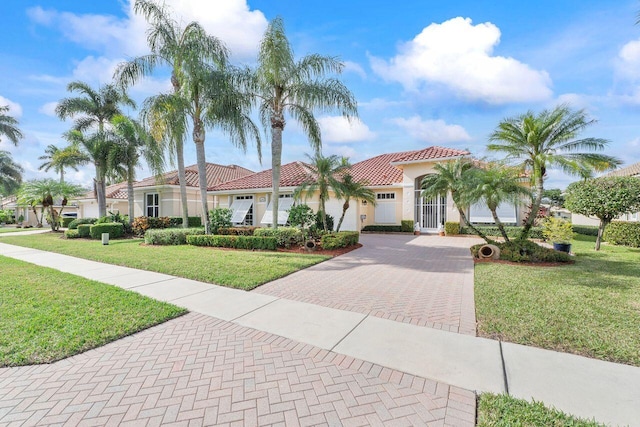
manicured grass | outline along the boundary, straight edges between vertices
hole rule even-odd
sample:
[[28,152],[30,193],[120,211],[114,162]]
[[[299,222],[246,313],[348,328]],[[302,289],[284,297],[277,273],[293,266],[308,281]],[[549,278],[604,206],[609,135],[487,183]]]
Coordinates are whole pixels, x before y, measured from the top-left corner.
[[1,275],[0,290],[0,367],[52,362],[107,343],[175,317],[184,313],[184,309],[108,285],[103,284],[47,268],[0,256],[0,267]]
[[545,426],[558,427],[604,427],[604,425],[593,421],[588,421],[571,416],[555,409],[546,408],[541,402],[529,402],[511,397],[506,395],[498,395],[486,393],[480,395],[478,405],[478,427],[490,427],[499,426],[510,427],[514,426],[531,427]]
[[26,231],[35,230],[35,228],[25,228],[7,227],[0,227],[0,234],[7,233],[12,233]]
[[137,239],[111,240],[109,245],[103,246],[100,241],[80,239],[63,239],[55,232],[29,236],[3,237],[1,242],[50,251],[92,260],[146,270],[247,290],[323,261],[330,257],[317,255],[304,255],[274,252],[225,250],[184,245],[178,246],[145,246]]
[[476,264],[475,275],[475,293],[479,335],[522,344],[578,354],[599,359],[640,366],[640,249],[603,245],[600,252],[593,251],[595,237],[576,235],[572,249],[576,254],[576,264],[553,267],[527,266],[487,263]]

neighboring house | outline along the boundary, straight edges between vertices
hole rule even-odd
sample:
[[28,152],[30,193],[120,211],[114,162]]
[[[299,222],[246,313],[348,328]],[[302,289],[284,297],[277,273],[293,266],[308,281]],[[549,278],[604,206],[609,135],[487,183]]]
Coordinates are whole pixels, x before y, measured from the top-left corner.
[[[35,213],[33,207],[22,205],[17,202],[17,197],[14,195],[3,198],[0,202],[0,209],[13,210],[17,223],[20,216],[23,216],[22,226],[36,226],[38,223],[38,218],[42,217],[42,224],[46,228],[49,224],[46,218],[46,214],[42,216],[42,206],[40,205],[35,206]],[[78,214],[78,207],[73,203],[69,203],[63,208],[61,204],[61,200],[55,200],[54,209],[59,212],[62,210],[62,216],[76,218]]]
[[[445,195],[429,200],[421,197],[420,185],[423,177],[434,172],[434,165],[471,155],[466,151],[434,146],[419,150],[383,154],[354,164],[351,169],[351,173],[356,181],[364,181],[376,195],[376,207],[361,201],[352,200],[344,220],[342,230],[358,230],[367,225],[399,225],[402,219],[417,222],[421,231],[435,231],[447,221],[460,221],[458,212],[450,198]],[[272,223],[271,182],[271,170],[265,170],[248,176],[210,187],[208,192],[218,199],[218,206],[231,208],[233,212],[233,224],[266,226]],[[293,193],[296,187],[312,176],[308,165],[302,162],[293,162],[281,166],[280,196],[278,224],[286,224],[288,217],[287,210],[294,204]],[[475,206],[470,211],[471,220],[480,223],[493,223],[489,210],[481,206]],[[337,219],[341,216],[343,201],[332,196],[326,204],[327,213]],[[519,223],[520,215],[514,206],[501,210],[501,217],[505,223]],[[318,196],[303,201],[316,211],[319,205]]]
[[[134,183],[134,216],[182,216],[180,190],[177,171],[172,171],[164,174],[160,177],[150,177]],[[220,165],[207,162],[206,166],[208,187],[253,174],[251,170],[235,165]],[[185,167],[188,210],[190,216],[198,216],[202,215],[198,177],[197,165]],[[126,181],[106,187],[107,212],[119,212],[123,214],[128,214],[128,194]],[[79,217],[98,217],[98,207],[94,191],[88,193],[82,198],[76,199],[79,209]],[[209,197],[208,201],[210,209],[214,207],[216,202],[213,197]]]
[[[614,171],[613,171],[605,175],[607,177],[622,176],[631,176],[640,179],[640,162],[628,166]],[[576,225],[583,225],[598,226],[600,222],[599,218],[586,216],[578,214],[572,214],[572,223]],[[622,221],[640,221],[640,212],[633,213],[625,214],[616,219]]]

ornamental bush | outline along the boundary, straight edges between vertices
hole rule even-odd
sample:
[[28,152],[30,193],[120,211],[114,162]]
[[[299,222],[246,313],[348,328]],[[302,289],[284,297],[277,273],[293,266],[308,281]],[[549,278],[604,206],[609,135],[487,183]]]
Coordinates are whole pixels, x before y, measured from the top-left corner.
[[90,228],[94,225],[90,224],[80,224],[77,226],[78,236],[78,237],[85,238],[90,237]]
[[109,233],[109,238],[116,238],[124,236],[124,227],[122,223],[116,222],[112,223],[105,223],[97,224],[90,226],[90,237],[94,239],[100,239],[103,232],[104,233]]
[[277,245],[279,247],[289,248],[293,246],[302,244],[303,240],[303,234],[300,229],[293,227],[278,227],[277,229],[269,228],[259,228],[254,231],[254,236],[263,237],[272,237],[276,239]]
[[[369,232],[402,232],[402,226],[400,225],[368,225],[364,227],[363,226],[362,231]],[[413,227],[412,230],[413,232]]]
[[352,246],[358,244],[359,238],[359,233],[352,231],[342,231],[335,233],[329,233],[322,236],[320,244],[323,249],[330,250]]
[[79,238],[80,237],[79,233],[77,229],[68,229],[64,231],[64,236],[69,239]]
[[190,235],[185,238],[188,244],[196,246],[219,247],[227,248],[259,250],[277,250],[277,245],[276,238],[272,237],[244,236],[210,235]]
[[[188,216],[188,227],[191,228],[202,227],[202,222],[201,217],[197,216]],[[182,217],[174,216],[169,217],[169,228],[175,228],[182,227]]]
[[461,230],[460,223],[458,222],[445,222],[444,230],[446,235],[448,236],[453,235],[459,235]]
[[72,220],[68,225],[69,230],[70,229],[77,229],[79,225],[87,224],[92,225],[96,223],[97,219],[88,217],[86,218],[80,218]]
[[59,220],[61,227],[66,228],[68,228],[70,223],[76,220],[72,217],[60,217]]
[[[493,237],[502,237],[498,227],[494,226],[476,226],[476,228],[484,233],[488,236]],[[522,227],[514,226],[504,226],[505,231],[510,238],[518,238],[522,230]],[[529,234],[529,238],[536,239],[543,239],[542,231],[542,227],[532,227]],[[466,227],[461,227],[460,234],[476,234],[470,228]]]
[[612,221],[607,227],[604,232],[604,240],[611,244],[634,247],[640,247],[640,222],[634,222]]
[[145,232],[149,229],[160,229],[169,228],[170,224],[170,220],[169,217],[150,217],[143,216],[135,218],[132,224],[132,230],[135,235],[140,237],[144,236]]
[[235,227],[223,228],[219,228],[216,234],[223,235],[241,235],[250,236],[254,235],[255,230],[259,228],[254,226],[248,226],[244,227]]
[[151,229],[146,231],[144,237],[146,244],[153,245],[183,245],[187,243],[186,236],[193,235],[204,235],[204,228],[168,228],[166,229]]
[[597,236],[598,234],[598,226],[577,225],[573,224],[572,225],[573,232],[578,234],[592,236]]
[[[572,258],[569,254],[541,246],[536,243],[529,240],[513,240],[509,242],[498,242],[493,243],[500,248],[500,260],[516,262],[557,262],[561,263],[572,262]],[[471,246],[471,253],[475,258],[479,258],[478,251],[485,243]]]
[[414,222],[411,220],[401,220],[401,232],[413,232],[414,230]]
[[212,210],[210,210],[209,216],[209,220],[211,233],[218,234],[222,228],[228,228],[233,226],[231,221],[233,213],[232,209],[226,208],[216,208]]

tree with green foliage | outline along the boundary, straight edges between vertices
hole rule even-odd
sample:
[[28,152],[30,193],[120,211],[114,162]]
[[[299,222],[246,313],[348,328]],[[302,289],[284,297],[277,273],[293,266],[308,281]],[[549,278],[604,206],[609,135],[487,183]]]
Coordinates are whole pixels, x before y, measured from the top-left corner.
[[315,219],[316,215],[313,211],[308,205],[304,204],[297,204],[289,209],[289,222],[292,226],[299,227],[303,234],[303,238],[306,238],[306,231],[309,227],[315,223]]
[[16,146],[19,144],[19,140],[23,138],[23,135],[18,126],[19,123],[17,119],[8,114],[9,106],[0,106],[0,141],[2,141],[2,137],[6,138]]
[[297,200],[303,196],[308,199],[318,193],[319,203],[319,211],[321,216],[324,232],[328,231],[328,227],[326,217],[326,202],[330,197],[330,191],[333,191],[337,198],[342,198],[342,188],[341,175],[345,173],[351,166],[346,158],[333,155],[327,157],[323,156],[319,151],[313,156],[307,155],[310,161],[310,177],[297,188],[294,193],[294,196]]
[[551,205],[560,208],[564,207],[565,198],[564,198],[562,190],[558,189],[547,189],[549,190],[544,190],[543,195],[543,201],[545,201]]
[[593,172],[599,172],[614,168],[620,164],[619,160],[611,156],[592,152],[606,149],[609,142],[605,139],[589,137],[578,139],[579,134],[596,122],[588,118],[584,110],[572,111],[568,105],[562,104],[551,110],[544,110],[537,114],[531,111],[521,115],[503,120],[489,137],[491,143],[487,146],[488,150],[505,154],[507,161],[529,173],[535,196],[520,239],[527,238],[539,210],[544,192],[544,181],[548,167],[557,167],[566,173],[580,176],[584,178],[592,176]]
[[[18,195],[18,202],[31,206],[38,220],[38,227],[42,227],[42,219],[45,214],[52,231],[58,231],[60,226],[59,219],[70,198],[76,197],[85,193],[87,190],[80,186],[51,179],[44,179],[40,180],[32,180],[25,183],[21,186]],[[59,212],[55,210],[54,205],[57,200],[60,200],[61,208]],[[36,206],[41,206],[41,214],[39,218],[37,217]]]
[[[345,85],[336,78],[326,77],[330,74],[340,74],[345,66],[337,58],[315,54],[305,56],[297,61],[287,38],[282,18],[278,17],[270,22],[259,47],[258,66],[245,80],[249,85],[249,90],[258,101],[261,121],[265,129],[270,129],[272,162],[272,194],[273,212],[278,212],[282,149],[282,135],[286,124],[285,115],[288,115],[299,123],[303,131],[307,136],[312,147],[318,152],[321,148],[321,134],[320,127],[314,116],[314,111],[337,111],[348,118],[357,116],[357,103],[354,96]],[[277,216],[274,214],[272,226],[277,229]]]
[[23,168],[15,162],[9,152],[0,150],[0,196],[6,196],[14,193],[20,186],[22,182],[22,178]]
[[594,216],[600,219],[598,233],[594,250],[599,250],[604,229],[611,221],[623,214],[640,211],[640,179],[635,177],[603,177],[573,183],[568,186],[565,196],[566,200],[565,205],[571,212],[588,216]]
[[347,172],[342,176],[340,186],[340,192],[344,201],[341,215],[336,228],[336,232],[339,232],[345,216],[350,206],[350,201],[352,198],[356,200],[363,200],[375,206],[376,204],[376,197],[374,192],[370,189],[366,187],[367,183],[363,181],[355,181],[352,175]]
[[38,169],[47,172],[51,169],[60,174],[60,182],[64,182],[64,177],[65,169],[70,168],[78,172],[78,166],[86,164],[90,159],[79,150],[77,146],[72,145],[62,148],[62,149],[50,143],[45,149],[45,154],[38,159],[44,161],[39,167]]

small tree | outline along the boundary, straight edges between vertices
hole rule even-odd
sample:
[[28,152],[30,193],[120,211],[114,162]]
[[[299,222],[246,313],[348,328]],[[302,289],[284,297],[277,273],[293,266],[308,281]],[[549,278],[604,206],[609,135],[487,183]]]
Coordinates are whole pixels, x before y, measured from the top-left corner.
[[348,173],[345,173],[342,178],[341,187],[341,192],[344,199],[342,213],[336,228],[336,232],[339,232],[346,213],[350,206],[350,199],[353,198],[359,200],[363,200],[375,206],[376,204],[376,197],[374,192],[370,189],[366,187],[367,183],[363,181],[355,181],[352,175]]
[[228,228],[232,226],[232,222],[231,221],[233,213],[232,209],[226,208],[216,208],[211,210],[209,214],[209,218],[210,230],[212,234],[217,234],[220,228]]
[[289,223],[293,226],[299,227],[303,233],[303,237],[306,238],[306,232],[305,230],[315,223],[316,216],[313,211],[308,205],[304,204],[299,204],[292,207],[288,210],[289,214]]
[[640,179],[632,177],[606,177],[576,182],[569,185],[566,192],[565,201],[565,206],[574,213],[590,216],[596,216],[600,221],[595,247],[595,250],[599,250],[603,232],[606,226],[614,219],[625,213],[640,211]]
[[[67,205],[69,199],[83,194],[87,191],[80,186],[63,182],[59,182],[51,179],[45,179],[41,180],[34,180],[24,183],[19,192],[18,199],[20,203],[27,204],[31,206],[37,218],[36,208],[37,204],[41,206],[41,215],[38,219],[38,227],[42,227],[42,216],[46,213],[48,221],[52,231],[58,231],[60,225],[59,219],[65,206]],[[54,210],[54,203],[59,199],[61,207],[60,212]]]

